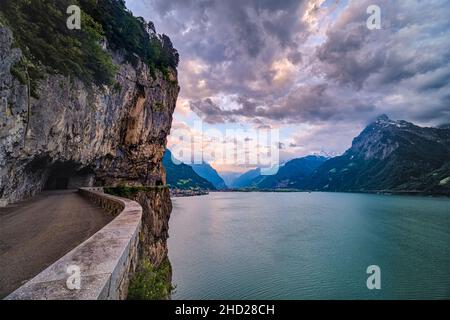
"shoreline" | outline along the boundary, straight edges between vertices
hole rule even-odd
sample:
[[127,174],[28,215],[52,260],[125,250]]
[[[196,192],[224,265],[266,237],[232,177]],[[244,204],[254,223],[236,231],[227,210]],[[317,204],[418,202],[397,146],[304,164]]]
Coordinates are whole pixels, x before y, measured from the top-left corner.
[[211,190],[208,192],[269,192],[284,193],[297,192],[310,193],[317,192],[340,193],[346,193],[365,194],[388,195],[395,195],[416,196],[420,196],[443,197],[450,198],[450,193],[442,192],[444,193],[436,193],[414,190],[409,191],[389,190],[381,190],[365,191],[359,190],[337,191],[311,190],[290,189],[228,189],[224,190]]
[[207,195],[210,193],[223,193],[230,192],[228,193],[239,192],[259,192],[282,193],[291,193],[295,192],[310,193],[316,192],[339,193],[371,194],[378,195],[394,195],[413,196],[436,197],[441,197],[450,198],[450,192],[440,192],[436,193],[417,190],[359,190],[337,191],[313,190],[291,189],[264,189],[242,188],[243,189],[229,188],[231,189],[213,190],[199,189],[195,190],[189,189],[170,189],[170,193],[171,197],[187,197]]
[[210,191],[208,190],[200,190],[182,189],[170,189],[170,194],[171,198],[182,197],[188,197],[205,195],[209,194]]

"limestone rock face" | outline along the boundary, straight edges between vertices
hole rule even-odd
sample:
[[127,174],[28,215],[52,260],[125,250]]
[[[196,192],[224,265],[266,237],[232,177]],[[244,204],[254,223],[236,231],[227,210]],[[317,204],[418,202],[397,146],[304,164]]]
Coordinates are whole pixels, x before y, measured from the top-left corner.
[[168,252],[167,244],[170,214],[172,210],[172,204],[170,198],[170,192],[168,188],[155,188],[148,191],[140,191],[131,198],[139,203],[143,207],[142,228],[140,236],[139,256],[144,259],[147,258],[155,266],[159,266],[167,256]]
[[81,186],[105,185],[112,186],[121,184],[136,185],[157,185],[165,183],[165,174],[161,162],[170,128],[179,88],[177,84],[175,70],[169,70],[169,75],[164,75],[157,70],[153,78],[147,65],[139,61],[135,66],[124,61],[122,55],[114,54],[114,61],[117,65],[116,83],[112,86],[99,88],[94,86],[88,87],[79,80],[55,74],[47,74],[41,82],[38,89],[38,98],[28,97],[28,87],[11,75],[11,68],[21,55],[20,49],[12,49],[12,33],[6,28],[0,26],[0,204],[6,204],[26,198],[46,188],[73,188]]

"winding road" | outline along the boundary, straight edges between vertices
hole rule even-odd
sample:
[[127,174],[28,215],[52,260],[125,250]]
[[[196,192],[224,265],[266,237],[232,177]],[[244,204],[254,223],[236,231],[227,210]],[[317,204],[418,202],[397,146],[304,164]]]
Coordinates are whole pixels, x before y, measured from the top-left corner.
[[29,200],[23,201],[0,209],[0,298],[3,298],[92,235],[113,219],[98,206],[79,195],[75,190],[56,190],[43,192]]

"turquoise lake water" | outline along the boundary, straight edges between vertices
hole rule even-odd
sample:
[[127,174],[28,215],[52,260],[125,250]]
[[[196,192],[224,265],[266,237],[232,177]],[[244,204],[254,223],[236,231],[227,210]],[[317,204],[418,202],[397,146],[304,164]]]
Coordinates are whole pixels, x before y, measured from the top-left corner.
[[[173,208],[170,224],[169,255],[173,268],[173,284],[177,286],[173,299],[450,299],[450,198],[441,198],[338,193],[253,193],[214,193],[204,196],[173,199]],[[381,290],[368,290],[366,283],[368,276],[366,270],[369,265],[379,265],[381,272]]]

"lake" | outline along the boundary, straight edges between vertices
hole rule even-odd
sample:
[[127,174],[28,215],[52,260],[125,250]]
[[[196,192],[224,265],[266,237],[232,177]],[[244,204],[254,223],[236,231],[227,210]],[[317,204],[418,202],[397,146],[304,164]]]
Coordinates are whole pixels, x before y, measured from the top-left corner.
[[[173,284],[177,287],[172,299],[439,299],[450,298],[450,199],[442,198],[340,193],[279,193],[263,192],[236,193],[215,192],[205,196],[172,199],[173,209],[170,224],[169,255],[173,268]],[[369,265],[378,265],[381,271],[381,289],[368,290],[366,283],[369,276],[366,272]]]

